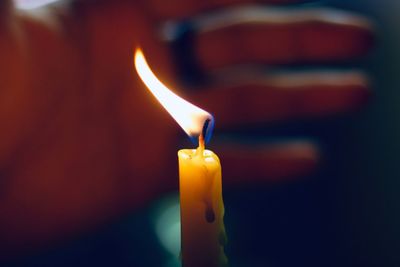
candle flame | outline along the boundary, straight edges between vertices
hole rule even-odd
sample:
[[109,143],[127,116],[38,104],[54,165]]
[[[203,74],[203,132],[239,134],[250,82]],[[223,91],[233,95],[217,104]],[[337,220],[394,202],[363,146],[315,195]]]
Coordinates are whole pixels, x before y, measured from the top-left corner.
[[197,139],[202,135],[206,143],[211,137],[214,121],[213,116],[206,111],[192,104],[174,93],[157,78],[148,65],[148,64],[141,49],[137,48],[135,52],[134,61],[136,71],[143,82],[150,91],[187,134],[191,137],[194,142],[198,141]]

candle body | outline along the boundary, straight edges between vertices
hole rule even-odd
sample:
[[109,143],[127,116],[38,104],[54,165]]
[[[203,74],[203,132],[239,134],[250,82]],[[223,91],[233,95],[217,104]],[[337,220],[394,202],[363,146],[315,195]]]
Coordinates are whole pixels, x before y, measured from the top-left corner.
[[208,150],[199,149],[195,150],[185,149],[178,151],[179,165],[180,187],[181,223],[181,252],[182,262],[184,267],[203,267],[226,266],[227,260],[224,251],[224,246],[226,242],[226,235],[223,221],[224,209],[222,194],[221,167],[220,162],[216,154]]

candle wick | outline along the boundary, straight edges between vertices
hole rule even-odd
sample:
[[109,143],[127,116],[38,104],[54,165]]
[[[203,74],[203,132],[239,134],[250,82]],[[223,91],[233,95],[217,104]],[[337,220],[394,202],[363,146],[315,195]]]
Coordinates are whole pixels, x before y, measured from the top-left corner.
[[204,138],[203,134],[200,134],[198,138],[198,143],[199,145],[197,149],[195,155],[196,153],[196,157],[197,156],[203,157],[205,146]]
[[203,151],[205,147],[205,143],[203,134],[200,134],[199,137],[199,149],[200,147]]
[[207,130],[210,122],[210,119],[207,119],[204,123],[203,128],[198,138],[199,149],[203,151],[204,151],[205,145],[205,139],[207,134]]

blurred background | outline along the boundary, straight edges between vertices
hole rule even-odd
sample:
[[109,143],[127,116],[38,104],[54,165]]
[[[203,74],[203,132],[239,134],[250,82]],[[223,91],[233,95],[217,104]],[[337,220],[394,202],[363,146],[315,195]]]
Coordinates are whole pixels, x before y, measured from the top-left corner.
[[[320,169],[311,177],[270,185],[224,189],[224,200],[226,209],[225,222],[229,240],[226,250],[232,266],[400,266],[400,169],[399,164],[400,138],[400,76],[397,72],[400,67],[400,16],[400,2],[392,0],[327,0],[311,3],[306,6],[323,5],[357,12],[371,18],[376,24],[377,41],[373,50],[367,57],[355,62],[349,62],[346,67],[362,67],[370,74],[374,93],[372,100],[366,108],[354,114],[332,117],[327,119],[270,125],[256,133],[251,133],[255,139],[270,138],[295,138],[299,136],[312,139],[322,146],[323,160]],[[10,262],[6,266],[24,267],[35,266],[178,266],[177,254],[179,250],[179,211],[176,194],[165,196],[148,207],[100,230],[36,255]]]

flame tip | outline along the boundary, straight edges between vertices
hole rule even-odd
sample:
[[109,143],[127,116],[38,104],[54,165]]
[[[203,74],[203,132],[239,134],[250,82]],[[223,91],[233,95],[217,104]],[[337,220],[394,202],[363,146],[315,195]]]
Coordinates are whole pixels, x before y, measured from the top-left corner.
[[161,104],[189,136],[193,139],[193,137],[198,140],[199,135],[203,134],[205,142],[206,144],[211,137],[212,130],[214,125],[214,119],[211,114],[187,101],[174,93],[157,78],[148,65],[143,52],[140,47],[136,47],[134,58],[136,70],[139,76],[149,90],[158,100]]

